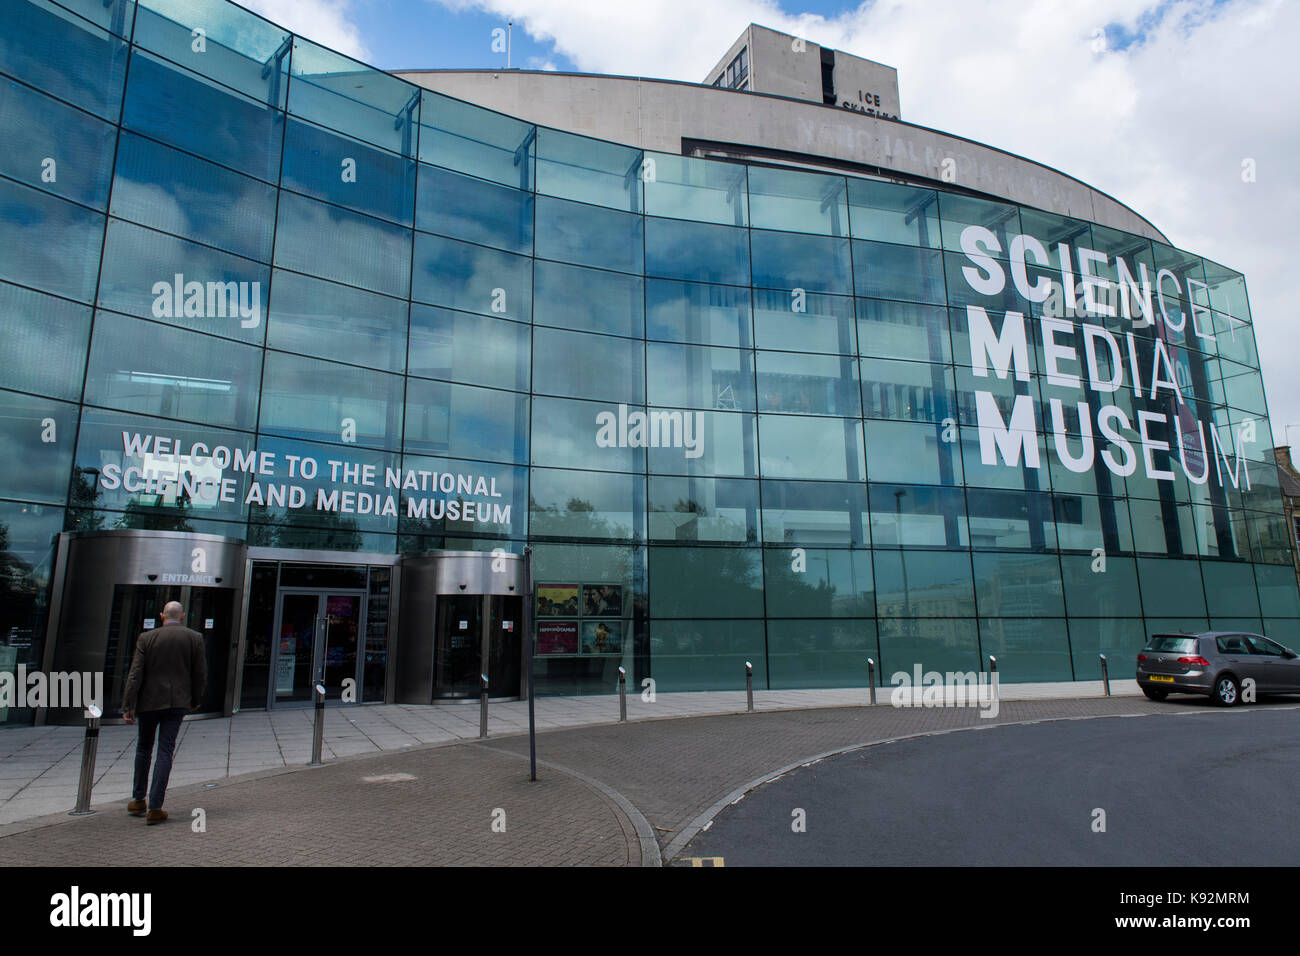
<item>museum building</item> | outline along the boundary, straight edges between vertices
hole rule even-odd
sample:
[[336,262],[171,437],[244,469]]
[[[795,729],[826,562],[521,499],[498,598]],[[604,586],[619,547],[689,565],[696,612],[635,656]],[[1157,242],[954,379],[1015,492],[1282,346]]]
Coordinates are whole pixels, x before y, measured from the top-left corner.
[[[701,83],[504,69],[383,73],[220,0],[12,0],[0,33],[0,561],[0,671],[104,671],[108,717],[115,716],[136,637],[176,598],[209,645],[208,715],[296,704],[321,680],[331,701],[422,703],[477,696],[485,673],[494,697],[524,694],[530,641],[537,694],[613,693],[619,668],[660,692],[743,689],[747,661],[759,688],[857,687],[904,669],[979,671],[994,654],[1004,681],[1096,680],[1101,652],[1117,676],[1153,630],[1235,628],[1292,640],[1300,602],[1243,274],[1178,248],[1137,212],[1064,173],[986,145],[905,122],[893,69],[752,25]],[[75,720],[76,712],[8,707],[0,721]]]

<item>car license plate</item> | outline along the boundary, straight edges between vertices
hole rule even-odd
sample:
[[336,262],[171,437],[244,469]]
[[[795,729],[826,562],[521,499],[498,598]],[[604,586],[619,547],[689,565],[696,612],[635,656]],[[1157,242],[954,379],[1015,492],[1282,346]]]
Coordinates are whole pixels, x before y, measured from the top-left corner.
[[1149,680],[1156,682],[1166,682],[1170,683],[1174,682],[1174,678],[1170,676],[1149,675]]

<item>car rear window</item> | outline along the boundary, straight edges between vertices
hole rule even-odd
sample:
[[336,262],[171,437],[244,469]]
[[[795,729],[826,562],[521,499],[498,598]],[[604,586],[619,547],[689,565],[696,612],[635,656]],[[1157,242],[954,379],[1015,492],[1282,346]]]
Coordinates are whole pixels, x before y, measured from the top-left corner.
[[1157,652],[1182,653],[1193,653],[1197,651],[1197,640],[1196,636],[1176,635],[1154,635],[1150,640],[1145,650]]

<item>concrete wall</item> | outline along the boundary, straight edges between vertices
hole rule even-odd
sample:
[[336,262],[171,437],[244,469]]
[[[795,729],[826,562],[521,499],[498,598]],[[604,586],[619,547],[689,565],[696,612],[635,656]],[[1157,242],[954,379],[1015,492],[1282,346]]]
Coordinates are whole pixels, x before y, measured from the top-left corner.
[[875,118],[841,108],[749,92],[731,91],[671,81],[556,72],[480,71],[419,71],[397,74],[412,83],[534,123],[650,150],[680,155],[684,138],[773,149],[880,167],[943,184],[947,182],[996,197],[1168,242],[1161,232],[1134,211],[1072,177],[1022,157],[905,122]]

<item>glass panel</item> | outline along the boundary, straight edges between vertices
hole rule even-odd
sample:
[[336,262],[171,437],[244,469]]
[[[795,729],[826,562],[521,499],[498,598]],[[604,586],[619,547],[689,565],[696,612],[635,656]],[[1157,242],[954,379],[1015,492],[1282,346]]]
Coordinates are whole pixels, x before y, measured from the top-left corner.
[[275,265],[400,297],[407,296],[410,278],[411,232],[387,222],[301,197],[289,192],[281,192],[276,230]]
[[932,190],[850,177],[848,181],[848,199],[853,238],[938,248],[940,236],[936,191]]
[[755,289],[754,294],[754,319],[756,343],[760,348],[853,355],[856,350],[854,333],[853,300],[845,297],[808,294],[801,299],[789,293]]
[[1136,659],[1137,654],[1147,642],[1147,632],[1141,619],[1111,618],[1099,619],[1071,618],[1068,622],[1075,680],[1101,680],[1099,654],[1106,654],[1109,668],[1115,661],[1124,662]]
[[[523,537],[528,532],[527,519],[528,470],[522,467],[437,457],[419,457],[408,454],[403,457],[399,511],[403,550],[423,550],[459,546],[447,540],[448,535],[480,535],[484,537]],[[449,444],[460,441],[473,442],[473,437],[453,434],[449,435]],[[495,539],[490,546],[495,548],[502,542]],[[392,487],[386,478],[385,487]]]
[[[258,482],[264,490],[271,484],[287,480],[305,491],[304,505],[296,508],[291,498],[284,505],[267,496],[265,503],[253,502],[249,508],[249,520],[264,527],[250,531],[250,543],[275,547],[361,551],[376,550],[374,538],[367,537],[368,533],[395,533],[397,524],[396,507],[399,492],[386,481],[390,469],[398,468],[398,455],[355,446],[324,445],[263,435],[258,439],[258,449],[275,455],[277,478]],[[381,551],[392,552],[394,545],[392,538],[379,538]],[[307,458],[316,466],[313,477],[308,477]],[[290,455],[301,459],[289,474]],[[263,402],[268,408],[273,399],[267,394]]]
[[954,485],[961,484],[963,473],[961,458],[952,442],[946,442],[943,438],[945,427],[939,424],[868,420],[865,425],[867,446],[869,450],[868,473],[871,481]]
[[0,207],[6,211],[0,222],[0,247],[6,251],[0,258],[0,277],[83,302],[92,301],[103,232],[104,216],[41,191],[0,179]]
[[537,191],[542,194],[634,212],[642,211],[642,152],[636,149],[542,127],[537,134]]
[[112,121],[116,121],[120,108],[127,58],[127,44],[120,37],[129,35],[134,3],[116,2],[110,9],[92,1],[78,0],[77,6],[102,27],[111,28],[119,36],[113,36],[46,0],[29,0],[19,4],[9,4],[6,10],[6,29],[0,33],[0,68],[46,93],[57,97]]
[[1154,616],[1195,615],[1205,610],[1205,601],[1199,562],[1161,559],[1142,558],[1137,561],[1143,611],[1148,618]]
[[765,477],[840,480],[862,480],[864,453],[860,421],[804,416],[759,415],[761,471]]
[[1056,555],[1041,555],[1006,553],[989,553],[976,551],[972,555],[977,602],[981,616],[1011,617],[1062,617],[1065,613],[1060,566]]
[[645,274],[718,283],[743,284],[749,282],[748,235],[746,231],[726,226],[671,220],[647,218],[645,222]]
[[637,274],[643,272],[642,217],[599,207],[541,196],[537,199],[536,252],[538,257]]
[[155,416],[251,430],[256,426],[263,353],[251,346],[102,311],[97,315],[86,381],[85,402]]
[[531,535],[608,540],[638,537],[637,529],[644,527],[643,507],[644,503],[643,478],[635,475],[533,468],[530,475],[530,506],[529,525]]
[[867,494],[865,485],[824,482],[796,482],[764,480],[762,490],[763,500],[762,516],[763,540],[766,545],[778,544],[799,545],[814,544],[859,547],[869,544],[867,525]]
[[875,594],[870,551],[809,548],[800,556],[791,557],[792,552],[785,549],[768,549],[764,551],[766,613],[769,618],[794,617],[872,617],[875,613]]
[[849,357],[760,351],[756,354],[758,410],[799,414],[817,414],[861,417],[860,391],[855,360]]
[[416,223],[418,229],[523,254],[531,254],[533,245],[534,196],[530,193],[429,166],[421,166]]
[[646,320],[646,337],[652,339],[736,347],[749,347],[753,342],[749,289],[652,279],[647,279],[645,284]]
[[[653,436],[651,447],[647,450],[648,470],[653,473],[710,476],[718,475],[752,477],[757,476],[756,425],[755,416],[721,412],[684,411],[651,407],[648,411],[650,431],[659,436],[660,446],[655,448]],[[673,436],[671,441],[665,440],[666,435]]]
[[876,586],[877,613],[882,618],[917,617],[935,617],[974,618],[975,606],[970,557],[967,553],[918,550],[874,551],[873,558]]
[[693,620],[651,620],[649,642],[651,671],[660,692],[680,692],[710,689],[742,690],[744,686],[744,662],[754,662],[754,685],[761,687],[766,681],[764,629],[761,621]]
[[534,127],[519,120],[423,89],[421,109],[420,160],[447,168],[469,173],[523,190],[532,189]]
[[533,392],[577,398],[596,399],[622,403],[642,403],[645,399],[644,376],[645,360],[643,343],[638,340],[537,327],[533,336]]
[[646,371],[649,403],[656,405],[690,408],[754,411],[754,355],[748,350],[653,343],[646,345]]
[[[267,95],[250,99],[137,49],[133,54],[123,114],[123,125],[265,181],[275,182],[279,176],[283,131],[283,116],[267,104]],[[193,122],[195,116],[204,117],[201,123]],[[284,87],[282,82],[278,95],[282,98]]]
[[309,358],[268,351],[265,358],[260,430],[290,437],[395,449],[400,447],[403,383],[401,377]]
[[270,273],[268,266],[112,218],[109,222],[99,289],[99,307],[239,340],[262,343]]
[[641,337],[644,329],[644,280],[638,277],[539,261],[536,265],[534,323],[577,330]]
[[66,198],[102,210],[107,204],[115,131],[114,127],[27,87],[12,82],[0,83],[0,138],[7,145],[0,157],[0,174],[27,182]]
[[946,300],[944,266],[940,251],[883,243],[855,241],[853,245],[853,263],[855,287],[858,294],[871,297],[943,304]]
[[[650,614],[656,617],[685,617],[694,615],[724,618],[752,618],[762,616],[762,552],[756,548],[698,548],[679,546],[648,548],[649,576],[654,585],[650,594]],[[743,662],[738,672],[743,676]]]
[[1057,549],[1057,542],[1052,515],[1052,500],[1046,492],[1001,491],[969,488],[966,493],[971,542],[974,547],[1041,551]]
[[[77,406],[0,389],[0,447],[5,451],[0,457],[0,488],[4,489],[4,497],[62,505],[66,499],[69,472],[72,464],[72,447],[77,425]],[[5,593],[6,602],[11,594]]]
[[408,452],[449,455],[454,457],[526,463],[529,416],[528,397],[514,393],[447,383],[412,379],[407,383],[404,449]]
[[6,283],[0,283],[0,352],[12,356],[25,356],[24,361],[0,362],[0,386],[62,398],[75,400],[80,397],[88,344],[91,313],[90,308]]
[[532,260],[493,249],[420,233],[415,234],[415,259],[412,298],[433,304],[510,319],[528,321],[531,313]]
[[407,305],[404,301],[281,270],[275,270],[273,275],[267,345],[294,354],[313,355],[382,370],[402,371],[406,352]]
[[1013,205],[944,192],[939,194],[939,211],[942,224],[942,244],[944,249],[961,252],[961,234],[969,225],[976,225],[991,231],[997,239],[999,250],[995,251],[992,244],[987,245],[988,253],[1003,260],[1007,258],[1011,238],[1021,232],[1018,208]]
[[921,486],[901,486],[873,484],[868,487],[871,515],[871,539],[875,547],[965,547],[969,542],[967,526],[965,497],[961,489]]
[[786,290],[787,295],[796,290],[842,294],[851,294],[853,290],[851,255],[848,240],[825,237],[751,230],[752,285],[773,289]]
[[[533,465],[586,468],[616,471],[643,471],[645,467],[645,446],[630,444],[630,423],[624,418],[623,410],[605,403],[536,397],[533,403],[532,460]],[[644,413],[644,409],[631,408],[627,414],[638,411]]]
[[415,197],[415,163],[349,138],[297,120],[290,120],[285,139],[282,185],[313,197],[406,225],[411,226]]
[[269,261],[276,213],[276,196],[274,187],[126,132],[120,138],[111,207],[113,215],[260,261]]
[[649,540],[656,541],[731,543],[737,544],[756,543],[759,539],[758,516],[758,482],[745,480],[684,477],[651,477],[648,482],[648,518]]
[[924,671],[980,671],[984,665],[980,655],[975,620],[885,619],[879,620],[879,636],[882,684],[892,683],[894,674],[903,673],[911,680],[914,665],[920,664]]
[[529,389],[531,328],[526,325],[495,318],[417,305],[413,305],[411,313],[410,374],[523,391]]
[[1000,680],[1010,682],[1056,682],[1073,680],[1073,674],[1065,620],[1061,618],[1013,619],[992,619],[980,618],[979,624],[981,643],[981,653],[986,657],[992,655],[998,658]]
[[772,689],[857,686],[862,679],[863,662],[867,658],[879,658],[874,621],[791,620],[768,622],[768,664],[771,670],[769,684]]
[[844,177],[761,167],[749,167],[748,183],[751,222],[754,227],[844,237],[848,232],[848,207]]
[[646,162],[653,162],[653,176],[644,175],[646,212],[650,215],[739,226],[747,225],[746,166],[662,153],[646,153]]
[[857,302],[858,330],[858,347],[860,354],[929,362],[947,363],[952,361],[947,310],[940,307],[860,298]]
[[899,420],[940,422],[956,416],[956,395],[952,369],[936,363],[905,362],[863,358],[860,362],[864,411],[867,417]]
[[295,36],[292,53],[292,79],[289,106],[290,112],[326,127],[340,131],[403,156],[413,156],[420,99],[418,87],[327,49]]

